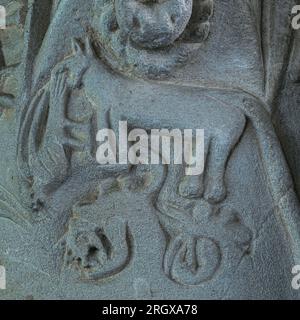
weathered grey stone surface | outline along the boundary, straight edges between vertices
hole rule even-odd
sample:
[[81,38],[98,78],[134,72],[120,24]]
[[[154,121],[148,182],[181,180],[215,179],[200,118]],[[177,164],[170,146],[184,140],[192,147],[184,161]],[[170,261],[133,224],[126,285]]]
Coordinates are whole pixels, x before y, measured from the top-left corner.
[[[293,265],[300,264],[300,170],[298,162],[300,154],[299,126],[300,80],[300,32],[291,29],[291,10],[297,0],[79,0],[2,0],[1,4],[8,8],[7,29],[0,31],[0,265],[6,266],[7,290],[0,290],[1,299],[216,299],[297,299],[300,294],[291,287]],[[130,127],[148,130],[155,128],[205,129],[206,158],[204,175],[187,178],[181,165],[100,166],[96,161],[96,132],[102,128],[117,129],[119,120],[127,120]]]

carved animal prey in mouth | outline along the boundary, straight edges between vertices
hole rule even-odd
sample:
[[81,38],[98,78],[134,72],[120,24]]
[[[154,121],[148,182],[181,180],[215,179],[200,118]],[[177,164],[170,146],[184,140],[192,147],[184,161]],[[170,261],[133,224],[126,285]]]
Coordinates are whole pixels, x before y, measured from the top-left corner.
[[[93,28],[95,35],[95,39],[102,50],[101,56],[105,58],[110,65],[115,69],[128,74],[132,73],[137,76],[155,79],[163,78],[169,75],[174,68],[185,63],[193,52],[200,48],[202,41],[207,37],[208,33],[209,25],[208,21],[212,13],[213,3],[211,0],[119,0],[112,1],[108,0],[103,4],[94,10]],[[192,38],[197,33],[198,39]],[[96,12],[101,12],[100,17]]]

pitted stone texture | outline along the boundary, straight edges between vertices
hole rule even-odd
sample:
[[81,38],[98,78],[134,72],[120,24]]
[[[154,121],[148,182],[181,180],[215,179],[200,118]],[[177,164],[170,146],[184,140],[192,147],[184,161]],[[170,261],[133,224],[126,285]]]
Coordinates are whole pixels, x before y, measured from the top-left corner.
[[147,48],[157,48],[167,46],[173,43],[184,31],[192,15],[193,1],[191,0],[172,0],[160,1],[146,0],[142,1],[138,0],[131,0],[127,1],[121,0],[117,0],[115,3],[117,21],[121,29],[130,34],[130,39],[140,46]]
[[[6,42],[1,41],[7,61],[20,61],[20,67],[1,71],[0,105],[3,112],[0,121],[0,174],[0,265],[6,266],[7,290],[0,292],[2,299],[79,299],[287,299],[298,298],[298,293],[291,288],[292,266],[300,263],[299,204],[286,158],[293,164],[292,173],[296,178],[300,174],[294,159],[298,124],[296,109],[299,96],[297,81],[299,39],[291,31],[287,18],[294,1],[190,0],[133,1],[109,0],[30,1],[24,8],[26,23],[21,19],[22,41],[18,40],[17,48],[24,48],[22,57]],[[99,165],[96,160],[98,129],[110,128],[118,131],[119,120],[127,121],[129,128],[154,129],[205,129],[205,164],[202,176],[187,177],[183,165]],[[21,83],[11,94],[12,77]]]

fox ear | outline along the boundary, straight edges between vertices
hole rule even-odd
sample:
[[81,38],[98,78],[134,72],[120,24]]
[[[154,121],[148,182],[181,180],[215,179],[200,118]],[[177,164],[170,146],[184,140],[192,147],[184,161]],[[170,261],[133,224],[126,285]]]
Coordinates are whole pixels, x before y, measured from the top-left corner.
[[72,41],[72,49],[74,54],[83,54],[83,51],[79,40],[75,38],[73,38]]
[[92,56],[94,55],[94,51],[90,40],[89,37],[86,37],[85,40],[85,52],[87,56]]

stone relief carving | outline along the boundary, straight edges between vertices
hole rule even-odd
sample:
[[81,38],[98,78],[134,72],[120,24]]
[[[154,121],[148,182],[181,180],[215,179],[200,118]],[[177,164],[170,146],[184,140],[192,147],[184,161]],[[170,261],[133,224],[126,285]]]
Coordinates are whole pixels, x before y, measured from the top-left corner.
[[100,280],[114,275],[118,273],[130,263],[133,248],[132,237],[126,223],[118,219],[111,218],[110,221],[100,221],[104,226],[93,225],[88,221],[79,224],[79,226],[76,226],[76,220],[71,221],[71,231],[67,238],[65,262],[68,265],[74,265],[80,269],[89,280]]
[[[178,0],[170,1],[136,0],[124,1],[120,0],[78,1],[62,0],[54,3],[51,11],[47,5],[49,24],[40,39],[40,48],[32,50],[32,42],[28,39],[22,67],[24,87],[18,98],[18,117],[17,154],[20,196],[14,195],[3,186],[0,190],[1,217],[20,225],[38,252],[49,252],[41,254],[40,270],[45,266],[48,273],[63,279],[66,271],[72,270],[81,281],[102,285],[104,278],[115,281],[130,269],[139,254],[139,244],[132,223],[120,208],[103,209],[105,199],[114,204],[117,194],[145,194],[152,207],[165,243],[162,247],[161,270],[166,278],[182,288],[201,288],[236,271],[247,256],[251,258],[256,240],[256,231],[244,221],[244,212],[227,201],[233,191],[228,185],[228,164],[251,127],[255,132],[253,144],[258,146],[258,152],[277,223],[283,228],[294,264],[300,261],[299,216],[299,204],[288,165],[273,124],[272,112],[286,66],[277,62],[276,67],[271,68],[272,62],[287,56],[285,48],[274,58],[274,37],[268,35],[267,23],[275,17],[269,17],[260,36],[263,67],[264,94],[233,86],[190,84],[175,78],[177,70],[186,68],[213,37],[210,25],[217,0]],[[165,128],[205,128],[205,172],[200,176],[185,176],[183,168],[175,165],[151,167],[124,165],[99,165],[96,161],[96,134],[99,129],[110,128],[118,133],[118,122],[125,119],[130,127],[150,130],[154,127]],[[261,17],[270,12],[270,5],[264,1],[261,7],[257,1],[246,1],[246,5],[258,28],[262,23]],[[35,16],[33,7],[27,23]],[[27,57],[35,53],[34,62]],[[283,9],[291,5],[288,0]]]

